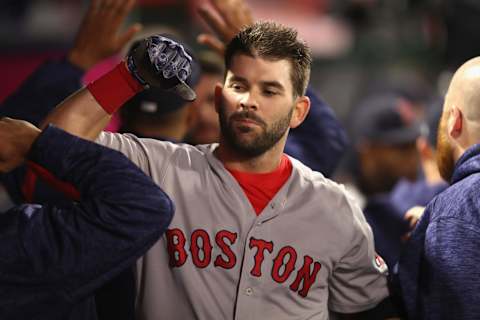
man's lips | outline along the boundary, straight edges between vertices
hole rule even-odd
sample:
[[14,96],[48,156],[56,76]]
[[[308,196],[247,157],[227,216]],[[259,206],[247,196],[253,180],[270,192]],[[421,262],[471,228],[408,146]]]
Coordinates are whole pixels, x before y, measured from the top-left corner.
[[240,118],[242,119],[237,119],[233,120],[235,121],[242,124],[247,125],[255,125],[260,126],[260,125],[257,121],[250,119],[246,118]]

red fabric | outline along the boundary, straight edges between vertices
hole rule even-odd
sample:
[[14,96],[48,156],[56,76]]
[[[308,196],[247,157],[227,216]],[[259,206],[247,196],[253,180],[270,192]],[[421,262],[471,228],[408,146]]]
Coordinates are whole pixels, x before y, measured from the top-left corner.
[[37,175],[51,186],[64,194],[69,198],[73,200],[80,200],[80,194],[78,190],[72,185],[68,183],[62,181],[57,178],[50,172],[46,169],[39,165],[33,162],[28,161],[28,166],[27,171],[22,189],[25,199],[28,203],[33,201],[33,195],[37,179]]
[[22,187],[21,187],[25,202],[30,203],[33,201],[33,198],[37,177],[30,167],[27,167],[27,169]]
[[291,162],[287,156],[283,154],[279,167],[272,172],[268,173],[250,173],[227,169],[239,183],[253,207],[257,215],[259,215],[288,179],[292,171],[292,166]]
[[88,89],[95,99],[107,113],[112,114],[116,111],[127,101],[137,93],[143,90],[143,86],[130,74],[124,62],[122,60],[115,68],[98,79],[87,85]]

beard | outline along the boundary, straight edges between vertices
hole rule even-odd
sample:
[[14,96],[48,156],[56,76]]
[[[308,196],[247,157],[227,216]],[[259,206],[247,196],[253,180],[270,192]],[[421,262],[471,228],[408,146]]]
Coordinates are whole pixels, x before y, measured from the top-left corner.
[[[243,111],[234,113],[229,117],[226,115],[224,106],[222,105],[219,111],[220,127],[222,136],[231,149],[240,154],[250,157],[256,157],[261,155],[272,148],[284,135],[289,128],[291,119],[293,112],[293,106],[288,114],[275,122],[269,127],[266,122],[253,112],[247,111]],[[242,137],[242,134],[253,133],[253,128],[246,126],[239,126],[235,130],[235,120],[247,119],[255,121],[262,129],[261,133],[250,139]],[[241,133],[236,133],[238,129]]]
[[444,113],[440,121],[438,130],[437,139],[437,143],[436,162],[439,169],[440,174],[445,181],[450,182],[452,177],[455,165],[453,149],[451,144],[446,133],[446,124],[447,120],[446,113]]

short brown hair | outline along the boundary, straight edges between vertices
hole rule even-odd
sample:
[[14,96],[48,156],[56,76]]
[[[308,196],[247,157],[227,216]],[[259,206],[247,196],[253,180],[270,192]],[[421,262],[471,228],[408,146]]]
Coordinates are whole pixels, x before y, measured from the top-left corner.
[[233,57],[237,54],[243,54],[251,56],[257,56],[265,59],[274,60],[288,59],[291,63],[291,78],[294,96],[304,96],[309,81],[311,64],[312,60],[310,50],[306,43],[297,39],[297,31],[291,28],[272,22],[258,22],[254,24],[246,27],[235,36],[226,47],[225,56],[225,65],[228,70],[231,66]]

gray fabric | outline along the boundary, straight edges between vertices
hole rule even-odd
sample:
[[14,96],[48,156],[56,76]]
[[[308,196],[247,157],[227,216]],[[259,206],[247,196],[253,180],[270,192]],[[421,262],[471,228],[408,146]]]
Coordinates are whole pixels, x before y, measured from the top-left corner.
[[[347,314],[372,308],[388,295],[384,267],[376,268],[372,234],[359,208],[347,195],[343,187],[312,171],[291,157],[294,171],[289,179],[258,217],[237,182],[212,153],[218,145],[192,146],[175,144],[148,139],[139,139],[130,135],[103,133],[98,140],[103,144],[123,152],[158,183],[173,200],[176,206],[176,213],[167,233],[138,263],[138,284],[137,308],[140,319],[329,319],[329,309]],[[182,266],[169,267],[168,245],[174,246],[182,239],[168,236],[174,233],[184,236],[186,259]],[[311,259],[309,273],[313,272],[314,265],[321,266],[308,291],[304,280],[295,286],[296,278]],[[263,262],[255,265],[255,257],[259,258],[259,252],[263,253]],[[209,263],[203,264],[206,252],[211,252]],[[195,247],[207,248],[196,253]],[[291,270],[285,268],[291,260]],[[236,262],[230,265],[234,254]],[[258,244],[265,246],[263,251]]]

